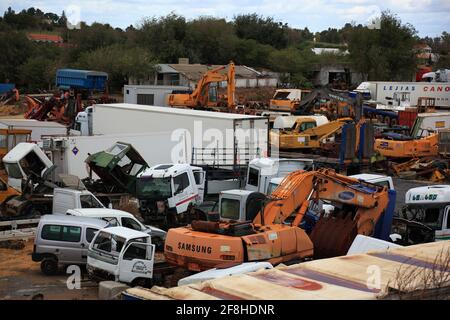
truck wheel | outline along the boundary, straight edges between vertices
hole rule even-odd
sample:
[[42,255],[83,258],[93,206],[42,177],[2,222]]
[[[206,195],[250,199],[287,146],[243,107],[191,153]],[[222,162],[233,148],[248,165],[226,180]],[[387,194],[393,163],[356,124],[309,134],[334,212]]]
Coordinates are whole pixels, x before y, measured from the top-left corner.
[[46,275],[55,275],[58,269],[58,263],[56,259],[54,258],[45,258],[41,263],[41,271]]
[[150,288],[153,286],[153,282],[152,279],[144,278],[136,278],[138,279],[134,279],[132,283],[131,282],[132,287],[138,286]]

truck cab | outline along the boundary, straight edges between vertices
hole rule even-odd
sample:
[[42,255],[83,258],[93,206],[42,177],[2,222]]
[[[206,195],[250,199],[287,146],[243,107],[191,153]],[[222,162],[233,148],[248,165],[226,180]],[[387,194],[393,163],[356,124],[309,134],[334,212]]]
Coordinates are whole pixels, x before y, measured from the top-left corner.
[[405,245],[415,244],[427,242],[450,240],[450,185],[433,185],[431,186],[426,186],[409,189],[406,193],[405,198],[405,205],[394,221],[393,232],[401,236],[399,243]]
[[152,244],[150,235],[142,232],[123,227],[109,227],[99,231],[89,245],[87,260],[87,270],[90,278],[109,279],[133,285],[148,285],[152,282],[153,274],[155,246]]
[[293,110],[295,105],[301,101],[306,96],[311,92],[311,90],[297,89],[277,89],[274,95],[270,101],[269,110],[276,111],[285,111],[289,112]]
[[140,211],[145,222],[161,222],[166,220],[168,214],[175,218],[180,215],[186,212],[190,206],[203,203],[205,188],[205,173],[203,169],[199,167],[192,166],[188,164],[160,164],[147,169],[142,172],[137,176],[136,193],[139,203]]
[[30,175],[34,175],[42,179],[53,168],[53,164],[39,147],[37,144],[24,142],[18,144],[2,158],[8,177],[8,185],[19,191],[22,191],[22,181],[27,180]]
[[246,190],[239,190],[230,190],[222,192],[219,196],[219,215],[221,220],[232,221],[238,221],[243,222],[248,221],[252,221],[261,209],[262,207],[262,202],[266,197],[264,194],[257,192]]
[[298,170],[314,170],[314,162],[310,159],[289,159],[267,158],[256,158],[249,162],[245,190],[254,191],[269,194],[268,189],[272,178],[279,177],[283,177],[289,173]]

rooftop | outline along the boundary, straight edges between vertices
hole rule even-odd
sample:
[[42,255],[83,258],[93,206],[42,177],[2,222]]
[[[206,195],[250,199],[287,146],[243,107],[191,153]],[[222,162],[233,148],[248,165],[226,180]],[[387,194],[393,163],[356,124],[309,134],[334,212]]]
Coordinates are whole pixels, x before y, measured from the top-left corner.
[[48,42],[61,43],[63,42],[63,38],[61,36],[57,35],[43,34],[31,33],[27,35],[29,40],[41,42]]
[[173,114],[202,117],[221,119],[239,120],[248,119],[262,119],[267,117],[261,117],[257,116],[247,115],[232,113],[228,113],[207,111],[186,109],[166,107],[154,106],[141,105],[122,103],[117,103],[113,104],[102,104],[102,106],[114,108],[126,109],[131,110],[156,112],[157,113]]
[[[215,65],[193,64],[159,64],[159,73],[181,73],[187,78],[192,81],[198,81],[207,71],[215,69],[224,65]],[[268,76],[267,72],[262,73],[252,68],[242,65],[235,65],[235,78],[263,78]],[[226,65],[224,69],[218,72],[225,75],[228,71],[228,65]]]

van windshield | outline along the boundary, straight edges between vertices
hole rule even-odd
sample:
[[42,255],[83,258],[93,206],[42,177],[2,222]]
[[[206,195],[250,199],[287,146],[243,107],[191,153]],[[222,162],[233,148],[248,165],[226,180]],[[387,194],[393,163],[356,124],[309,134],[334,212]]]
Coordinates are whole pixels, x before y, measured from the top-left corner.
[[84,208],[104,208],[104,207],[100,201],[98,199],[91,195],[81,195],[80,197],[81,207]]
[[136,186],[136,190],[138,197],[141,196],[155,198],[168,198],[172,196],[171,185],[171,177],[162,178],[146,177],[142,177],[137,180]]

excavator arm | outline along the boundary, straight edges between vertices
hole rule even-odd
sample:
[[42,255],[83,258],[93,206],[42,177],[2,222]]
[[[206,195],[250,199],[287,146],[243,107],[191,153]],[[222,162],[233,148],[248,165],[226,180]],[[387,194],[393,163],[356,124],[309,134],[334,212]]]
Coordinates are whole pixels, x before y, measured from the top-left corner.
[[344,206],[354,206],[356,209],[352,215],[352,219],[357,223],[357,229],[359,234],[370,235],[373,233],[376,223],[387,206],[389,199],[386,187],[382,187],[337,174],[333,169],[320,169],[317,171],[295,171],[286,176],[280,184],[269,197],[269,201],[261,212],[254,219],[254,224],[279,224],[283,223],[292,216],[296,217],[291,225],[296,226],[300,224],[311,200],[326,200],[332,203]]

